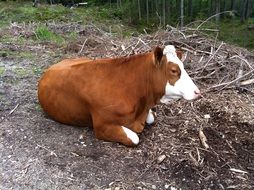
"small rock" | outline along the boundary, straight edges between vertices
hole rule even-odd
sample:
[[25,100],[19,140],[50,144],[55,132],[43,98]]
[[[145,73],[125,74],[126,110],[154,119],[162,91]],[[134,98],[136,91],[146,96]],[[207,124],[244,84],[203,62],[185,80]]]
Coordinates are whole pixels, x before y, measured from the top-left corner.
[[139,153],[142,153],[142,150],[138,150],[135,152]]
[[120,187],[115,187],[115,190],[120,190]]
[[79,137],[79,141],[84,141],[84,137],[82,133]]
[[112,186],[114,184],[114,180],[113,182],[111,182],[110,181],[109,186]]
[[152,189],[156,189],[156,186],[154,185],[152,185]]
[[176,129],[172,128],[168,129],[173,133],[176,132]]
[[211,118],[209,114],[205,114],[204,117],[206,119],[210,119]]
[[166,155],[160,155],[157,159],[157,163],[159,164],[163,162],[166,157]]
[[169,184],[165,184],[164,188],[165,186],[165,189],[168,189],[170,185]]
[[177,190],[177,188],[176,188],[172,186],[171,185],[170,190]]

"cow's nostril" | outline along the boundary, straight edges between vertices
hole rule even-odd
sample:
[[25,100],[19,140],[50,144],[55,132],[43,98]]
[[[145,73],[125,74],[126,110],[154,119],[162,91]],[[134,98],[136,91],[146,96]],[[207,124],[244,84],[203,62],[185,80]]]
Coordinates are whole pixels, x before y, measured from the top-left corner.
[[198,89],[193,92],[197,95],[201,95],[201,93],[199,89]]

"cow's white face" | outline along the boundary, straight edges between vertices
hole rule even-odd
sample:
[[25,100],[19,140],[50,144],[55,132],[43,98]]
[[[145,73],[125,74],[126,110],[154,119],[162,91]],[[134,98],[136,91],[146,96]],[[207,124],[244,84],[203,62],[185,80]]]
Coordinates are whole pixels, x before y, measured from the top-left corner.
[[166,103],[171,100],[183,98],[187,100],[192,100],[197,98],[201,96],[200,91],[196,85],[194,83],[185,70],[182,61],[178,58],[175,47],[173,45],[169,45],[164,48],[163,54],[166,55],[167,61],[170,62],[166,64],[173,64],[177,65],[180,69],[180,76],[178,80],[173,83],[175,84],[171,85],[169,80],[167,83],[165,89],[165,95],[159,100],[163,103]]

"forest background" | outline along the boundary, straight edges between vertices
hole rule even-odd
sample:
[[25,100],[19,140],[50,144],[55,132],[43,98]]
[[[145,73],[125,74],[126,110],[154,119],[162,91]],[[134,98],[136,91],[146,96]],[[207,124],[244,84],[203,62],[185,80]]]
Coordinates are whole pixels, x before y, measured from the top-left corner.
[[[186,31],[194,31],[197,29],[207,34],[212,37],[253,50],[254,48],[254,0],[43,0],[35,0],[35,7],[31,6],[32,2],[28,1],[16,0],[18,1],[2,1],[0,9],[0,26],[6,25],[12,22],[28,22],[39,21],[43,22],[52,21],[77,21],[85,24],[91,22],[105,23],[106,30],[120,34],[124,37],[133,35],[137,35],[141,33],[151,33],[159,29],[168,29],[177,28]],[[51,7],[37,6],[38,4],[42,5],[52,5]],[[80,7],[77,3],[88,3]]]

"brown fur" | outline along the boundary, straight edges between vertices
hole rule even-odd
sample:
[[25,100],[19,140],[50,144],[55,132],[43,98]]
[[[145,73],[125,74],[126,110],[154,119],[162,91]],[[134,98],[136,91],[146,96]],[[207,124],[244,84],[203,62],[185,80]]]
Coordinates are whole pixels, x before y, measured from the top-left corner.
[[159,102],[160,98],[164,95],[167,80],[173,85],[180,76],[180,68],[174,63],[167,64],[166,57],[162,55],[163,49],[157,47],[153,52],[127,57],[111,59],[106,59],[90,60],[86,58],[81,58],[64,60],[50,67],[44,74],[39,82],[38,91],[38,95],[41,106],[46,113],[55,120],[65,124],[82,126],[92,123],[96,137],[103,140],[119,142],[129,146],[133,145],[132,141],[128,139],[121,126],[125,126],[133,131],[138,133],[142,132],[149,109]]

